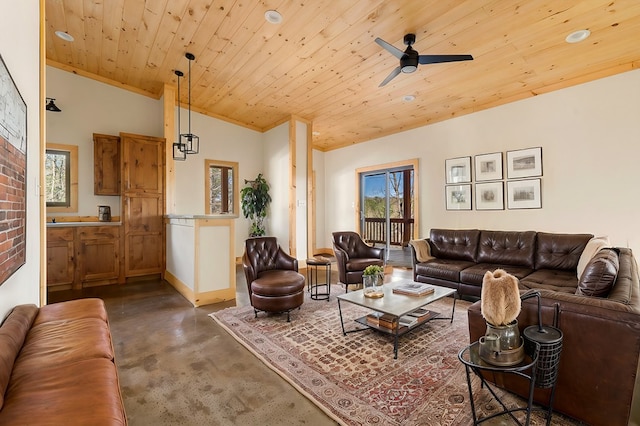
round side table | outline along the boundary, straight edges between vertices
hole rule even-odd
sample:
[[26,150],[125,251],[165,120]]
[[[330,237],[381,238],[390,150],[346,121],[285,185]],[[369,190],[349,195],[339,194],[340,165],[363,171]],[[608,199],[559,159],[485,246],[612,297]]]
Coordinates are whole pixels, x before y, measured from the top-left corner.
[[[329,259],[322,257],[314,257],[306,260],[307,268],[307,285],[310,296],[313,300],[329,300],[330,296],[331,272],[331,262]],[[325,279],[324,283],[318,283],[318,268],[324,267],[325,271]],[[319,293],[318,287],[325,287],[326,291],[322,293]]]
[[[525,347],[525,359],[520,363],[513,366],[496,366],[488,363],[481,359],[479,353],[479,343],[475,342],[460,351],[458,355],[459,360],[465,365],[466,375],[473,420],[473,425],[478,425],[483,422],[496,417],[506,415],[510,416],[516,424],[522,426],[522,423],[514,416],[514,412],[524,411],[526,415],[524,425],[528,426],[529,424],[533,403],[533,399],[536,377],[536,369],[539,355],[540,345],[535,342],[529,347],[529,352]],[[526,406],[513,408],[508,408],[498,396],[488,381],[485,380],[483,372],[489,372],[510,373],[524,378],[529,381],[529,393]],[[485,388],[489,390],[493,397],[501,406],[504,410],[481,419],[477,419],[470,376],[471,372],[478,376],[481,382],[481,388]],[[551,412],[548,413],[550,419]]]

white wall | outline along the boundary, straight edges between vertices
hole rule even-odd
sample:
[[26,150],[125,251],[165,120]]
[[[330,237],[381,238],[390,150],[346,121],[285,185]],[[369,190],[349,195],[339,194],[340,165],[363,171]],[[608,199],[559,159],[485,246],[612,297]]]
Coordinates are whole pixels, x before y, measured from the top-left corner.
[[40,201],[38,189],[40,174],[40,134],[39,125],[41,110],[40,86],[39,33],[39,21],[40,17],[39,2],[34,0],[26,1],[0,0],[0,26],[4,34],[0,38],[0,54],[27,106],[27,162],[26,203],[27,207],[26,224],[26,263],[4,282],[0,286],[0,322],[15,305],[29,303],[40,305]]
[[263,134],[264,154],[264,176],[270,186],[270,193],[272,198],[267,217],[267,235],[275,236],[285,252],[289,253],[289,178],[290,174],[289,131],[289,121],[268,131]]
[[315,204],[316,208],[315,213],[315,249],[331,248],[331,235],[326,236],[325,223],[325,209],[323,208],[326,204],[325,193],[325,167],[324,165],[325,153],[317,150],[312,150],[312,171],[315,176],[314,195]]
[[[263,170],[263,153],[262,134],[256,131],[251,130],[197,113],[192,112],[191,123],[191,131],[200,137],[200,153],[196,155],[188,155],[186,161],[174,161],[176,189],[175,193],[176,207],[175,214],[207,214],[205,208],[205,159],[234,162],[238,162],[238,195],[240,189],[244,187],[244,180],[252,180]],[[249,236],[250,221],[242,215],[240,203],[239,207],[238,218],[235,225],[235,240],[236,256],[240,257],[244,251],[244,241]],[[182,108],[180,112],[182,121],[181,128],[181,133],[188,133],[188,111]],[[177,108],[176,110],[176,130],[177,128]]]
[[296,228],[296,257],[299,259],[307,259],[307,207],[308,203],[307,196],[307,125],[299,121],[295,121],[296,141],[296,169],[295,173],[296,179],[296,208],[295,212]]
[[[609,236],[613,245],[629,247],[640,254],[640,203],[637,166],[640,155],[640,119],[640,69],[614,76],[379,139],[326,153],[324,158],[325,190],[325,245],[330,244],[330,231],[341,229],[354,229],[355,168],[419,157],[420,164],[420,237],[426,237],[431,228],[470,228],[512,230],[533,230],[555,232],[584,232]],[[542,191],[542,209],[528,210],[477,211],[457,211],[446,211],[444,193],[444,159],[533,147],[542,146],[543,164]]]
[[47,67],[47,97],[55,98],[55,103],[63,111],[57,113],[47,112],[47,142],[78,146],[79,167],[78,172],[78,212],[56,213],[51,216],[98,216],[97,205],[110,205],[112,216],[120,216],[120,196],[94,196],[94,174],[93,133],[117,135],[121,132],[159,137],[163,137],[163,106],[161,101],[141,95],[52,67]]

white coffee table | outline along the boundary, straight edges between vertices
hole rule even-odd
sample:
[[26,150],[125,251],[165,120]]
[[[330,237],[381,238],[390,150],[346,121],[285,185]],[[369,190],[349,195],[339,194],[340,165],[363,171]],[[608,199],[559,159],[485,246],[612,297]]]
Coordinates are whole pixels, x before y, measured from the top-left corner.
[[[418,297],[392,293],[393,287],[401,283],[414,282],[410,280],[403,280],[389,283],[383,285],[384,296],[380,298],[370,298],[364,296],[363,290],[354,291],[337,296],[343,335],[350,333],[372,329],[388,334],[394,335],[394,359],[397,359],[399,337],[433,319],[449,319],[452,323],[455,310],[455,304],[458,293],[454,289],[432,285],[436,291],[426,296]],[[341,302],[352,303],[385,314],[391,315],[397,319],[442,298],[452,295],[454,299],[450,317],[441,317],[439,312],[430,311],[416,323],[408,327],[399,325],[393,330],[367,323],[366,315],[354,320],[359,323],[367,327],[349,330],[345,329],[341,306]]]

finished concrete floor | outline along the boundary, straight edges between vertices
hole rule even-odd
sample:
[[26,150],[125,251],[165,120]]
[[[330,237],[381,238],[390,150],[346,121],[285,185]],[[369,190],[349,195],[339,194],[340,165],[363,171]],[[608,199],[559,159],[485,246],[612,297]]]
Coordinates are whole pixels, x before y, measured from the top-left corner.
[[[249,352],[208,316],[211,312],[235,305],[235,301],[195,308],[170,285],[160,280],[149,281],[50,293],[48,303],[82,297],[98,297],[103,299],[107,307],[126,412],[130,426],[147,425],[333,425],[338,424]],[[248,303],[244,277],[238,274],[238,304]]]

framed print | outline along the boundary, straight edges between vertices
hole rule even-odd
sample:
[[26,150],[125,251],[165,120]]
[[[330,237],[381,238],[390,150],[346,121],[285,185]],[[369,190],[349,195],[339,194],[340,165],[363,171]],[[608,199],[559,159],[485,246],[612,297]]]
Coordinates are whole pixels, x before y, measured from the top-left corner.
[[534,209],[541,208],[541,179],[528,179],[530,180],[507,181],[507,204],[509,209]]
[[504,210],[504,203],[503,182],[501,182],[476,183],[475,193],[476,199],[476,210]]
[[471,184],[466,184],[464,185],[450,185],[446,186],[446,210],[471,210]]
[[542,176],[542,150],[541,146],[536,148],[532,148],[513,151],[507,151],[507,178],[509,179]]
[[462,183],[471,182],[471,157],[459,157],[445,160],[446,177],[446,184],[458,183]]
[[0,275],[0,285],[4,282],[26,262],[26,178],[27,106],[14,82],[4,61],[0,55],[0,162],[2,166],[0,170],[0,203],[3,207],[0,217]]
[[475,163],[474,165],[476,181],[483,181],[500,180],[503,178],[502,153],[498,153],[484,154],[475,156]]

